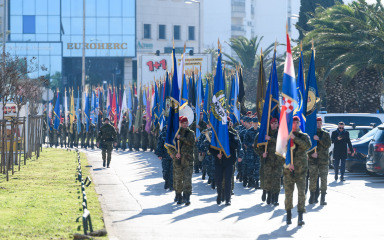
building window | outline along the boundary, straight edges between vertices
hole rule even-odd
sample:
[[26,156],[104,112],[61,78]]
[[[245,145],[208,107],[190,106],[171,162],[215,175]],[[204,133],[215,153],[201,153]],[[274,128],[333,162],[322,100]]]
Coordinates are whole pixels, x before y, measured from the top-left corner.
[[144,24],[144,39],[151,39],[151,25],[149,24]]
[[23,33],[26,34],[35,34],[36,30],[35,23],[35,16],[25,16],[24,14],[23,19]]
[[166,39],[166,25],[159,25],[159,39]]
[[180,25],[175,25],[174,28],[174,40],[180,40],[181,39],[180,36],[180,27],[181,29]]
[[188,39],[189,40],[195,40],[195,27],[193,26],[189,26],[188,29],[188,34],[189,32]]

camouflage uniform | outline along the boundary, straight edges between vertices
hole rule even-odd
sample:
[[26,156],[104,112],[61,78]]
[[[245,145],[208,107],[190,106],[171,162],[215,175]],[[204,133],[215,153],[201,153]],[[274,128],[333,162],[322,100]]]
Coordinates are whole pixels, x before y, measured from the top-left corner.
[[141,146],[143,150],[143,151],[147,151],[147,150],[149,143],[149,137],[148,133],[145,129],[146,124],[146,120],[143,120],[143,123],[141,135]]
[[[238,179],[241,183],[243,180],[243,175],[244,177],[243,170],[243,162],[237,162],[236,165],[238,172],[237,180]],[[240,136],[240,140],[243,144],[244,141],[245,133],[247,129],[244,126],[240,125],[238,132],[239,138]]]
[[97,141],[100,145],[101,150],[102,148],[102,152],[103,166],[105,166],[106,159],[107,161],[107,167],[109,167],[111,160],[111,156],[113,148],[113,143],[116,142],[116,134],[117,134],[115,129],[112,125],[108,123],[109,124],[104,124],[100,129],[98,135]]
[[81,140],[81,146],[82,148],[86,148],[85,144],[86,136],[86,127],[85,123],[81,123],[81,129],[80,136],[79,136]]
[[128,123],[125,118],[122,121],[120,133],[121,137],[121,145],[120,145],[122,150],[125,151],[127,144],[128,128],[129,127]]
[[60,137],[60,144],[63,149],[63,146],[67,147],[67,142],[66,137],[67,133],[66,124],[64,123],[60,123],[59,127]]
[[245,132],[245,133],[243,145],[244,145],[245,156],[243,160],[243,186],[245,187],[248,181],[248,187],[254,187],[254,186],[258,187],[259,185],[259,178],[260,160],[259,156],[256,154],[254,150],[252,145],[254,144],[255,138],[258,132],[258,130],[257,130],[252,127]]
[[311,146],[311,142],[309,136],[301,131],[293,132],[296,138],[292,140],[295,145],[295,149],[293,151],[293,157],[294,171],[292,172],[286,167],[283,172],[284,174],[285,202],[285,209],[290,211],[293,207],[293,194],[295,183],[298,190],[298,204],[297,208],[299,213],[305,212],[305,180],[308,168],[308,164],[307,153]]
[[54,143],[55,145],[54,138],[54,133],[53,124],[51,123],[49,127],[49,141],[50,147],[53,147]]
[[163,128],[158,139],[157,144],[158,142],[156,149],[155,148],[155,153],[157,156],[162,158],[162,168],[163,178],[165,181],[165,187],[163,188],[167,189],[170,188],[171,191],[173,188],[173,166],[172,159],[169,155],[166,148],[165,147],[165,143],[167,131],[167,128]]
[[134,138],[135,134],[132,129],[132,125],[130,129],[128,129],[128,134],[127,132],[128,138],[128,147],[130,151],[132,151],[135,145],[134,142]]
[[[141,126],[137,131],[137,132],[134,133],[134,147],[136,151],[140,151],[141,143]],[[136,129],[134,130],[136,131]]]
[[317,151],[318,157],[314,158],[311,156],[313,152],[312,150],[308,155],[309,157],[309,168],[310,184],[309,188],[312,193],[316,191],[317,185],[317,181],[319,175],[321,180],[321,185],[320,189],[322,194],[325,194],[327,189],[327,180],[329,164],[328,162],[329,156],[329,148],[331,145],[331,141],[330,134],[322,129],[317,129],[317,136],[321,139],[317,141]]
[[87,137],[86,144],[87,147],[92,147],[90,148],[94,149],[94,140],[96,129],[96,127],[94,123],[90,123],[89,125],[89,129],[87,133]]
[[192,183],[193,161],[193,149],[195,142],[195,136],[193,131],[188,128],[180,128],[179,132],[180,138],[179,137],[180,145],[180,152],[181,158],[177,160],[176,155],[177,151],[173,148],[169,148],[170,154],[174,155],[173,156],[174,180],[174,187],[177,195],[183,192],[184,196],[190,196],[192,192]]

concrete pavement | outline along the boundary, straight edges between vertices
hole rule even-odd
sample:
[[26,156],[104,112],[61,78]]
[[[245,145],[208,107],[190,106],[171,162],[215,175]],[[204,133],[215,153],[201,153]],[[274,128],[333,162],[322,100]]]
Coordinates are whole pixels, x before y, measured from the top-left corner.
[[[297,208],[293,209],[293,222],[290,226],[285,225],[284,190],[280,195],[280,206],[274,207],[261,202],[261,190],[254,190],[244,189],[240,183],[235,183],[235,194],[232,199],[232,206],[216,205],[216,191],[210,188],[206,181],[201,180],[201,174],[193,174],[193,193],[190,206],[178,205],[173,202],[174,193],[163,189],[164,182],[162,178],[161,162],[152,152],[131,152],[113,151],[111,168],[102,168],[101,150],[81,150],[87,153],[89,162],[92,167],[93,180],[104,212],[104,218],[109,239],[253,239],[384,239],[384,230],[382,226],[382,216],[384,216],[384,178],[369,177],[363,174],[346,174],[347,181],[343,183],[333,181],[333,174],[329,175],[327,206],[313,205],[307,205],[307,213],[303,216],[306,223],[303,227],[297,227]],[[294,196],[294,204],[297,204],[297,196]]]

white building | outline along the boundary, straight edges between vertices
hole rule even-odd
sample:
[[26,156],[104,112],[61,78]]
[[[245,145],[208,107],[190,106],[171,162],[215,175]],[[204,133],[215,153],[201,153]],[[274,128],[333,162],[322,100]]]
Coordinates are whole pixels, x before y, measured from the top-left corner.
[[175,44],[176,52],[181,54],[186,43],[187,53],[191,50],[195,53],[203,52],[203,34],[202,27],[204,21],[203,12],[203,4],[199,2],[194,2],[182,0],[140,0],[136,1],[137,7],[136,32],[137,60],[137,81],[141,82],[141,68],[147,66],[142,66],[140,57],[144,54],[154,54],[158,51],[160,55],[164,53],[171,53],[173,38]]

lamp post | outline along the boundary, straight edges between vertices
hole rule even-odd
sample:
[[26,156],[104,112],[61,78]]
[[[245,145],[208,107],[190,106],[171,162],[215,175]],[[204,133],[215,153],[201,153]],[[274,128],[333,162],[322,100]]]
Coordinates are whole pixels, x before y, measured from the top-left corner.
[[198,52],[201,53],[201,46],[200,48],[201,44],[201,18],[200,11],[201,13],[200,4],[200,0],[184,0],[184,3],[188,4],[197,3],[198,3],[199,11],[199,32],[198,47]]

